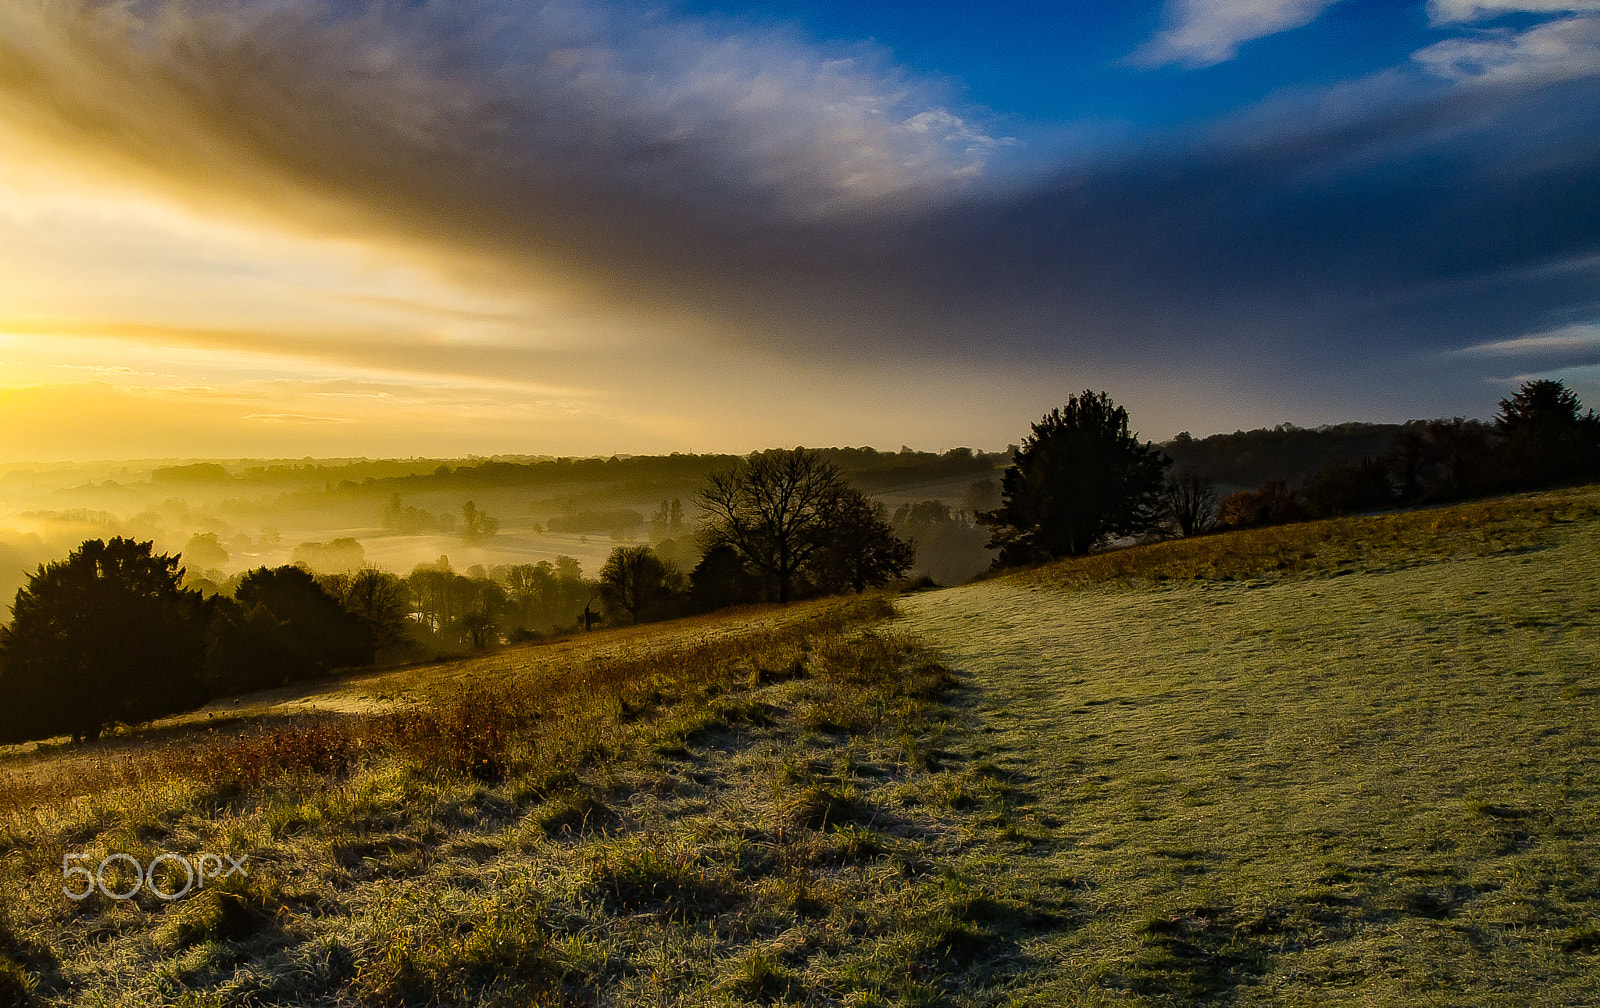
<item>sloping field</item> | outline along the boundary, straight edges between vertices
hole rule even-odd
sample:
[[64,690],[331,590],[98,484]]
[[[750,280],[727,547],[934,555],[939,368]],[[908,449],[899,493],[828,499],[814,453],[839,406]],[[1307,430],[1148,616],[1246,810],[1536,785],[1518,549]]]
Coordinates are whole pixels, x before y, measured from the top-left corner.
[[[603,633],[446,664],[365,674],[247,698],[94,746],[49,748],[0,760],[0,1004],[509,1006],[1303,1004],[1600,1005],[1600,777],[1594,725],[1600,682],[1600,487],[1141,547],[901,599],[850,597]],[[161,884],[179,883],[172,859],[241,858],[250,871],[173,899],[140,889],[128,870],[167,859]],[[101,866],[110,890],[70,896],[63,860]]]
[[[992,866],[1027,891],[1067,890],[1080,911],[1073,926],[1040,931],[1022,946],[1033,967],[1013,992],[1022,1003],[1437,1004],[1600,1004],[1600,756],[1596,737],[1600,663],[1600,528],[1593,489],[1501,505],[1501,528],[1468,529],[1465,547],[1345,551],[1333,565],[1299,564],[1273,579],[1153,581],[1083,587],[1069,566],[900,599],[898,630],[913,633],[976,686],[970,756],[991,759],[1032,796],[1021,808],[1034,843]],[[1443,512],[1413,527],[1448,531],[1460,522]],[[1213,538],[1197,548],[1227,558],[1226,536]],[[1176,569],[1164,558],[1144,569]],[[1547,521],[1520,521],[1541,508]]]

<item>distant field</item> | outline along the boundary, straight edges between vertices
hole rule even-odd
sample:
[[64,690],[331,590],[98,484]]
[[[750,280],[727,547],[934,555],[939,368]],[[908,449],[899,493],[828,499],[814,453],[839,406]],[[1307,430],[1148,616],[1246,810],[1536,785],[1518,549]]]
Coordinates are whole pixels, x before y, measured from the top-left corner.
[[900,624],[978,686],[970,756],[992,760],[1032,798],[1025,804],[1033,843],[991,857],[1002,872],[1031,891],[1067,891],[1078,910],[1072,926],[1040,933],[1023,946],[1034,967],[1014,992],[1029,1004],[1178,1003],[1200,998],[1235,1004],[1600,1004],[1600,757],[1596,704],[1600,689],[1600,492],[1592,487],[1425,512],[1223,536],[1058,565],[1020,576],[902,599]]
[[[363,674],[240,699],[123,738],[0,758],[0,993],[51,1005],[1098,1005],[1263,1004],[1504,1005],[1600,1003],[1600,762],[1594,725],[1600,686],[1600,488],[1581,488],[1438,509],[1215,536],[1097,556],[893,601],[873,596],[756,609],[516,648],[464,661]],[[248,855],[253,873],[177,902],[63,897],[62,856]]]

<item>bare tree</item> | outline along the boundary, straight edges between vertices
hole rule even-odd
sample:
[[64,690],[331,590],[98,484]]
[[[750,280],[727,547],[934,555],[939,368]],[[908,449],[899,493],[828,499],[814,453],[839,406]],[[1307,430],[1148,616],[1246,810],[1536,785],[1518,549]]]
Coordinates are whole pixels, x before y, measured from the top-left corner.
[[1219,499],[1213,480],[1188,471],[1180,471],[1169,479],[1163,489],[1163,498],[1168,513],[1181,535],[1187,537],[1207,531],[1215,525]]
[[728,471],[713,473],[698,499],[708,525],[705,546],[729,545],[756,568],[776,580],[779,602],[789,601],[795,576],[826,543],[830,501],[836,500],[845,483],[838,469],[815,452],[802,448],[756,452]]

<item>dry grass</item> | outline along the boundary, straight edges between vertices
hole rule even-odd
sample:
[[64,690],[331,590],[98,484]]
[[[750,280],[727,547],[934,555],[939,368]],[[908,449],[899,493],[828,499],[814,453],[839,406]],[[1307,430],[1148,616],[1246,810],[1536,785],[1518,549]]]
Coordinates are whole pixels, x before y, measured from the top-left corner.
[[1006,580],[1043,587],[1078,588],[1117,583],[1140,586],[1169,581],[1198,580],[1223,581],[1266,576],[1317,577],[1411,566],[1457,557],[1486,555],[1536,547],[1552,541],[1556,529],[1572,523],[1592,521],[1600,512],[1600,501],[1591,487],[1523,494],[1441,507],[1227,532],[1126,548],[1059,562],[1004,576]]
[[[906,755],[945,730],[940,696],[953,680],[910,640],[859,629],[888,612],[882,598],[833,601],[687,635],[668,627],[660,647],[635,634],[627,648],[600,646],[514,669],[474,678],[451,666],[451,682],[474,681],[397,712],[299,722],[131,750],[132,785],[20,807],[0,816],[0,890],[17,896],[7,915],[18,941],[0,949],[0,977],[24,977],[28,999],[44,1004],[702,1005],[804,1000],[840,1004],[931,1004],[996,982],[981,970],[1014,947],[1007,927],[974,919],[972,908],[1001,897],[942,869],[981,827],[920,798],[937,775]],[[126,853],[143,862],[163,852],[248,857],[252,874],[169,905],[156,899],[67,901],[60,893],[63,853]]]

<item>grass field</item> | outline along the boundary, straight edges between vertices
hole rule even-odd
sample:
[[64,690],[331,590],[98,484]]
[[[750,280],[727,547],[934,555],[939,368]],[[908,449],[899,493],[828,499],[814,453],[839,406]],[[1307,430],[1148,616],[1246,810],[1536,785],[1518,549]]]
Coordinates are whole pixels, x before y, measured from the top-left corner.
[[[325,692],[257,697],[94,748],[66,747],[0,759],[0,1004],[185,1005],[519,1005],[1600,1004],[1600,822],[1594,724],[1600,651],[1600,489],[1585,488],[1406,514],[1294,526],[1143,547],[896,600],[852,598],[663,625],[328,683]],[[247,856],[251,872],[177,901],[63,897],[62,855],[126,853],[143,863],[165,853]]]
[[[1107,557],[903,600],[900,629],[914,633],[981,688],[972,756],[991,759],[1031,795],[1025,816],[1039,839],[1025,854],[1009,850],[1002,870],[1027,892],[1065,888],[1078,910],[1073,926],[1040,934],[1023,946],[1040,968],[1019,980],[1014,995],[1027,1003],[1432,1004],[1600,1004],[1600,772],[1595,703],[1600,694],[1600,494],[1588,489],[1405,515],[1248,534],[1258,553],[1295,556],[1297,565],[1262,564],[1252,579],[1233,556],[1231,579],[1150,580],[1201,553],[1229,557],[1223,536],[1122,557],[1121,583],[1087,587],[1078,567],[1112,563]],[[1409,529],[1418,549],[1372,530]],[[1299,556],[1306,542],[1321,543],[1327,560]]]

